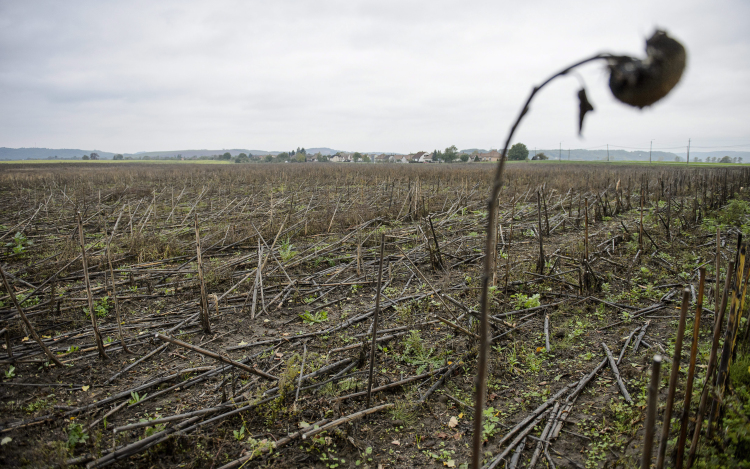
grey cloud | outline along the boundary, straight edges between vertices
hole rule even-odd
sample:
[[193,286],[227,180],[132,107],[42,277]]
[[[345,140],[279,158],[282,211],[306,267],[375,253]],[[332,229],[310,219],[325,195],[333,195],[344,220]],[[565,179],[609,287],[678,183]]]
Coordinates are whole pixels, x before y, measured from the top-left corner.
[[531,87],[566,64],[603,49],[642,55],[643,39],[657,26],[665,27],[689,47],[689,68],[683,82],[668,99],[643,113],[624,108],[613,100],[606,89],[606,74],[600,65],[580,71],[597,110],[588,121],[583,141],[575,137],[575,96],[579,80],[570,76],[541,93],[518,136],[533,147],[556,147],[561,140],[576,148],[612,143],[636,146],[655,138],[677,144],[690,137],[711,145],[750,141],[746,123],[750,114],[750,92],[746,90],[750,33],[745,26],[750,7],[740,0],[660,2],[637,1],[626,4],[541,1],[532,3],[431,1],[408,2],[309,1],[139,2],[0,2],[0,96],[6,112],[0,113],[0,146],[95,147],[119,152],[188,148],[275,148],[326,146],[345,149],[405,151],[434,148],[498,146]]

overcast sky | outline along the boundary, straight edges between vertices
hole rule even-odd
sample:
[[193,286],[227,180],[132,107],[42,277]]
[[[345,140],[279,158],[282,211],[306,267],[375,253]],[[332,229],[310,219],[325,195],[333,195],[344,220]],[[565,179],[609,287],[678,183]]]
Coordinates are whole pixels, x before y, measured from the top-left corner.
[[603,65],[593,64],[580,70],[596,112],[589,115],[582,140],[577,135],[577,77],[563,78],[539,94],[515,139],[532,148],[620,148],[647,149],[652,138],[654,148],[680,151],[691,137],[694,150],[750,149],[750,2],[681,0],[665,2],[453,1],[183,1],[0,1],[0,146],[96,149],[115,152],[239,148],[273,150],[323,146],[352,151],[414,152],[456,145],[459,149],[499,147],[532,86],[566,65],[601,50],[643,56],[644,40],[657,26],[665,29],[688,48],[688,67],[681,83],[665,100],[642,112],[622,105],[611,98]]

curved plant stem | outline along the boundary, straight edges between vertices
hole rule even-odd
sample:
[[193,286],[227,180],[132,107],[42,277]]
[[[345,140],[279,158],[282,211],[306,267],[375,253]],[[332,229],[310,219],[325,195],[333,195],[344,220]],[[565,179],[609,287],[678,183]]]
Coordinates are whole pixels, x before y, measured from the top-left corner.
[[533,89],[513,125],[508,135],[499,161],[496,168],[489,197],[487,203],[487,234],[484,251],[483,270],[481,281],[479,347],[478,366],[475,396],[472,459],[471,469],[479,469],[482,458],[482,446],[483,438],[482,425],[484,404],[487,387],[487,364],[490,345],[488,330],[488,311],[489,307],[488,296],[489,282],[492,277],[492,251],[494,240],[492,227],[497,223],[498,196],[502,186],[502,179],[509,145],[517,128],[529,109],[530,102],[538,92],[553,80],[568,73],[575,68],[590,62],[612,58],[613,56],[605,53],[593,56],[578,62],[553,75],[541,84]]

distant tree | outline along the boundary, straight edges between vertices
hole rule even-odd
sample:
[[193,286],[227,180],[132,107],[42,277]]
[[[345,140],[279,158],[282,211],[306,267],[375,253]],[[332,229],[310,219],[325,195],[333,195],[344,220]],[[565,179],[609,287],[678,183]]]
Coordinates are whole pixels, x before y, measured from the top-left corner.
[[731,163],[732,161],[732,159],[728,156],[724,156],[718,161],[721,163]]
[[469,159],[469,155],[464,153],[460,155],[460,160],[463,162],[467,162]]
[[359,152],[355,152],[354,154],[353,152],[352,158],[354,162],[358,162],[362,157],[362,156]]
[[679,156],[675,156],[675,157],[674,161],[677,162],[681,162],[682,160],[683,159]]
[[148,155],[145,155],[140,159],[145,160],[149,160],[152,158]]
[[547,160],[549,159],[547,155],[545,153],[541,152],[532,157],[532,160]]
[[241,158],[248,158],[248,155],[244,153],[241,153],[236,157]]
[[82,160],[88,160],[91,158],[87,155],[85,153],[82,157]]
[[316,156],[316,160],[319,162],[328,162],[329,160],[328,156],[324,155],[323,155],[319,152],[314,156]]
[[302,151],[299,152],[298,151],[293,161],[302,163],[306,162],[306,153]]
[[116,154],[113,156],[113,160],[123,160],[124,156],[121,154]]
[[439,150],[434,150],[432,158],[433,161],[439,161],[443,160],[444,156],[442,152]]
[[271,162],[273,159],[273,155],[269,154],[265,156],[264,159],[267,162]]
[[273,159],[277,162],[282,162],[286,161],[290,158],[290,154],[286,152],[283,152],[276,155],[277,156]]
[[220,159],[225,160],[231,160],[232,158],[231,154],[228,152],[227,152],[222,155],[221,155]]
[[525,144],[521,143],[517,143],[512,146],[508,152],[507,156],[508,160],[520,161],[528,159],[529,152]]
[[448,163],[450,163],[458,159],[458,151],[456,146],[454,145],[453,145],[447,148],[446,148],[443,154],[443,160],[447,162]]
[[371,161],[370,157],[369,156],[365,154],[362,158],[362,161],[366,163],[370,163]]
[[693,160],[696,162],[702,162],[701,158],[697,158],[697,157]]
[[473,161],[476,162],[480,162],[480,159],[478,155],[475,155]]
[[91,152],[90,159],[93,160],[99,160],[99,155],[96,153]]

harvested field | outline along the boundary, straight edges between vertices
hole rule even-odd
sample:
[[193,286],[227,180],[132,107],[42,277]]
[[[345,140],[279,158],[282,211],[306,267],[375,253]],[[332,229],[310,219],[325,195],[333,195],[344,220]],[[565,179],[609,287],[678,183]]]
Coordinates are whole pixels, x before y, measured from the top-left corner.
[[[480,280],[486,230],[486,201],[492,165],[286,164],[199,165],[10,164],[0,167],[0,238],[4,246],[0,262],[13,296],[4,287],[0,302],[0,328],[4,337],[0,430],[2,466],[161,467],[468,467],[471,446]],[[672,362],[676,354],[687,371],[696,322],[697,368],[690,406],[693,421],[708,370],[718,368],[725,421],[747,426],[748,386],[747,319],[741,318],[747,275],[737,238],[748,225],[748,168],[665,166],[544,163],[509,164],[501,194],[491,304],[492,345],[484,430],[485,463],[512,466],[632,467],[640,465],[652,356],[663,355],[654,456],[658,451]],[[725,424],[703,439],[695,467],[717,461],[728,466],[747,457],[747,435],[735,442]],[[733,364],[709,364],[716,317],[739,337]],[[687,374],[678,375],[666,456],[670,468],[680,428]],[[675,344],[684,295],[687,314],[682,350]],[[735,292],[724,315],[716,315],[724,291]],[[739,271],[725,287],[730,260]],[[702,317],[696,321],[695,310],[702,297]]]

